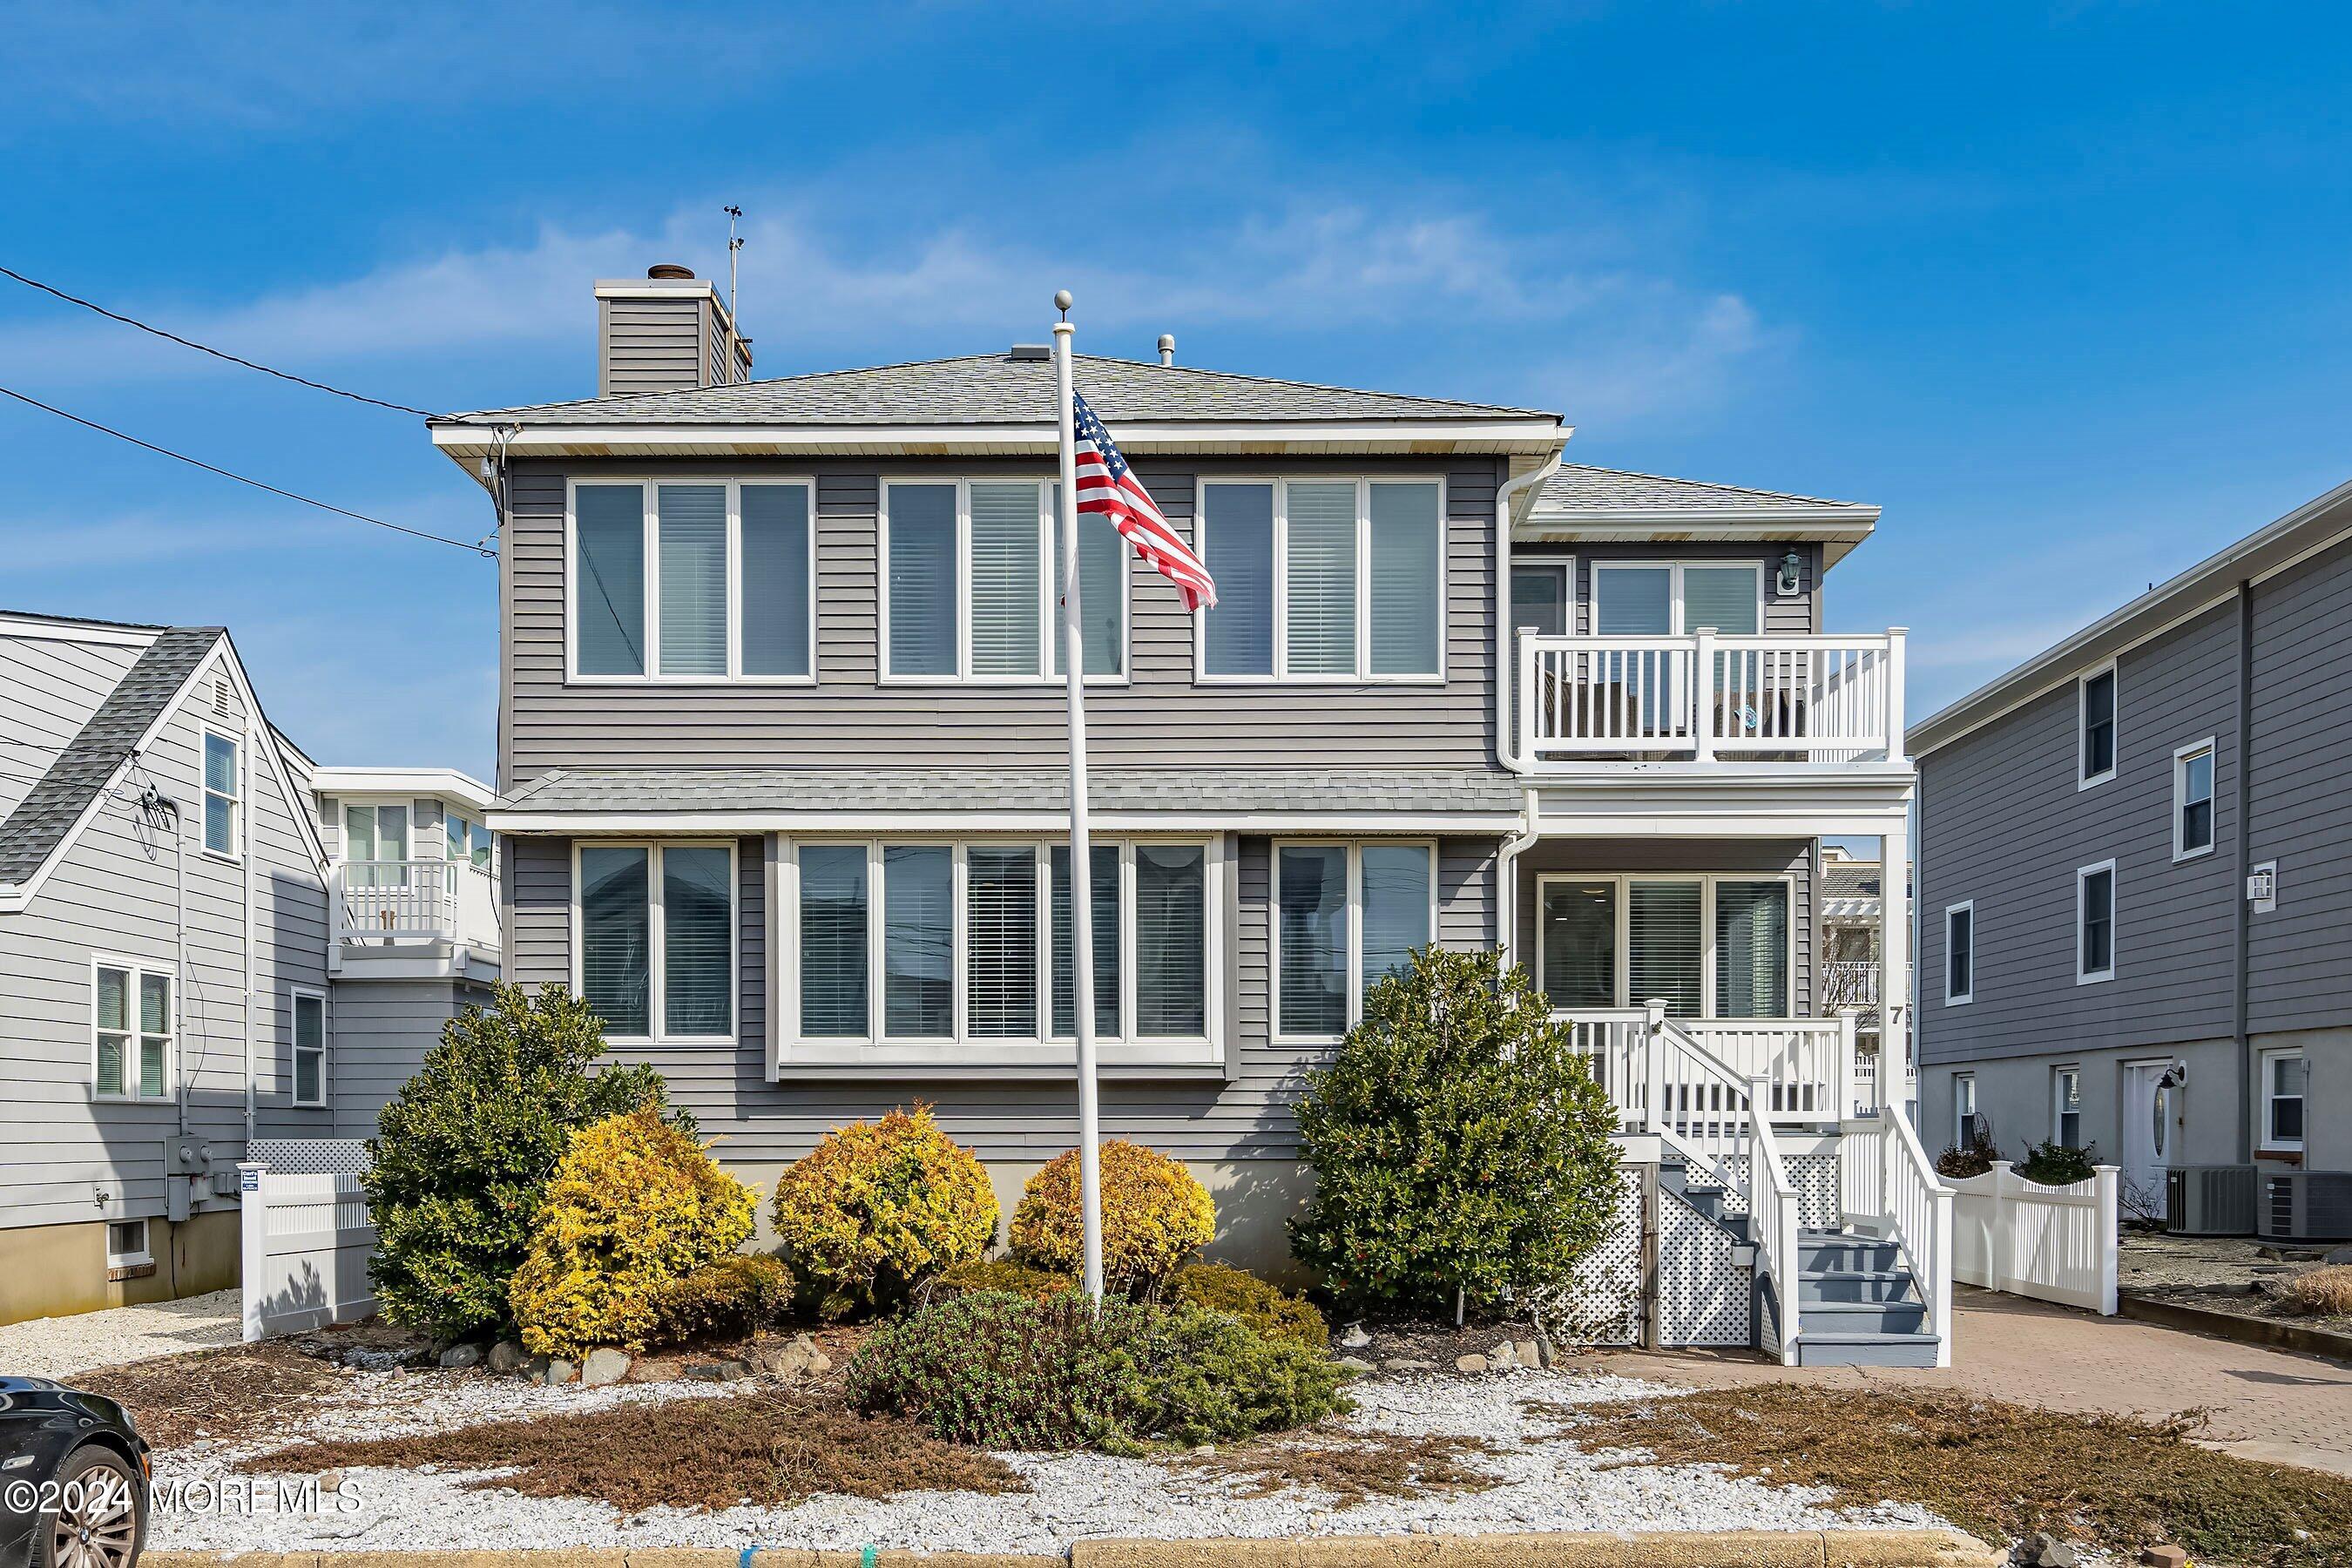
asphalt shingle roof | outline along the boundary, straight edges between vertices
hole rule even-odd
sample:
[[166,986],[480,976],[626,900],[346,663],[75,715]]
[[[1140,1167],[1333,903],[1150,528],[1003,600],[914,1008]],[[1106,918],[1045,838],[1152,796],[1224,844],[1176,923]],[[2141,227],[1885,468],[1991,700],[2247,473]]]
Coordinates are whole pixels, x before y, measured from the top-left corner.
[[1822,894],[1825,899],[1877,899],[1882,892],[1881,868],[1877,863],[1832,862],[1824,868]]
[[1779,517],[1815,510],[1830,514],[1858,510],[1858,503],[1566,463],[1541,489],[1535,508],[1537,514],[1583,511],[1612,513],[1702,510],[1715,512],[1741,511]]
[[[750,768],[557,769],[499,803],[506,810],[533,814],[675,811],[792,812],[1066,811],[1067,773],[1061,769],[810,769]],[[1513,774],[1457,770],[1103,769],[1089,776],[1089,805],[1104,811],[1489,814],[1516,812],[1521,804],[1521,788]]]
[[32,877],[225,633],[217,626],[169,628],[162,630],[0,827],[0,884],[19,884]]
[[[1019,360],[995,353],[814,374],[713,387],[606,397],[446,416],[448,422],[583,425],[752,424],[870,426],[1046,423],[1055,408],[1055,369],[1050,360]],[[1078,391],[1107,422],[1265,421],[1380,419],[1558,418],[1541,411],[1360,390],[1081,354],[1075,363]]]

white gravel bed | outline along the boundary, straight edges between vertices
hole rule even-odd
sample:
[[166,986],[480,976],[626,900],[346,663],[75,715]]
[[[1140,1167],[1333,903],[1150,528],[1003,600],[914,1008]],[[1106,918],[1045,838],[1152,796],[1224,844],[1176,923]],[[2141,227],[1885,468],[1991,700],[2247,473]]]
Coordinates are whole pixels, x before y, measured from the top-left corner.
[[240,1342],[242,1337],[241,1294],[233,1289],[161,1303],[107,1309],[92,1312],[0,1325],[0,1374],[68,1379],[80,1373],[179,1352]]
[[[1338,1424],[1341,1430],[1487,1437],[1505,1451],[1468,1460],[1500,1479],[1489,1491],[1366,1500],[1343,1510],[1310,1488],[1255,1499],[1235,1495],[1240,1484],[1174,1464],[1082,1454],[1003,1456],[1033,1489],[1017,1494],[906,1493],[881,1501],[823,1496],[786,1509],[747,1505],[712,1513],[656,1508],[631,1517],[602,1503],[466,1489],[468,1475],[365,1468],[346,1470],[342,1492],[318,1499],[278,1492],[281,1480],[299,1492],[304,1478],[267,1476],[248,1487],[229,1475],[238,1455],[206,1445],[162,1457],[157,1474],[165,1492],[150,1543],[172,1550],[440,1549],[683,1546],[865,1547],[1054,1552],[1082,1537],[1193,1537],[1437,1532],[1941,1527],[1944,1522],[1921,1508],[1888,1503],[1843,1515],[1824,1508],[1825,1492],[1732,1478],[1708,1467],[1621,1466],[1546,1437],[1557,1425],[1523,1408],[1523,1402],[1574,1403],[1681,1394],[1679,1389],[1603,1374],[1523,1371],[1468,1380],[1447,1375],[1366,1380],[1352,1388],[1360,1410]],[[592,1409],[625,1400],[730,1393],[695,1385],[544,1389],[475,1375],[354,1373],[350,1393],[301,1431],[303,1436],[387,1435],[541,1411]],[[647,1463],[693,1463],[683,1455],[647,1457]]]

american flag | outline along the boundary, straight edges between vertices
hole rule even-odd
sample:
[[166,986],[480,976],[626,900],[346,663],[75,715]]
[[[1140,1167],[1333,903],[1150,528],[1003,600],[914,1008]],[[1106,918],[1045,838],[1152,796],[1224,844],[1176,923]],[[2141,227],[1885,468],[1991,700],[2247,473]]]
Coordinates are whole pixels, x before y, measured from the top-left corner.
[[1170,525],[1083,396],[1073,392],[1077,512],[1103,514],[1149,565],[1175,584],[1189,612],[1216,605],[1215,585],[1206,567]]

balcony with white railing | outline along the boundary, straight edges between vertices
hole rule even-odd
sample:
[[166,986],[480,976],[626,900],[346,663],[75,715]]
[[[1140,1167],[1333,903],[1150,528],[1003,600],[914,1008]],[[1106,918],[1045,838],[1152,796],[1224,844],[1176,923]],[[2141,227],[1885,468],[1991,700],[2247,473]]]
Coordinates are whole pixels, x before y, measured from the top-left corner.
[[330,892],[336,943],[346,952],[380,950],[465,949],[495,958],[502,948],[495,879],[490,870],[460,861],[427,860],[341,862],[332,868]]
[[1904,633],[1898,629],[1876,636],[1728,636],[1704,629],[1686,636],[1557,636],[1519,633],[1516,679],[1519,754],[1537,773],[1565,772],[1602,762],[1864,763],[1902,760]]
[[[1864,1092],[1858,1077],[1852,1017],[1818,1018],[1683,1018],[1672,1020],[1678,1031],[1701,1046],[1741,1083],[1764,1086],[1756,1102],[1763,1120],[1777,1126],[1830,1128],[1853,1113]],[[1651,1009],[1633,1008],[1557,1010],[1552,1016],[1572,1027],[1574,1046],[1618,1109],[1624,1132],[1638,1133],[1662,1119],[1678,1123],[1713,1110],[1706,1083],[1683,1081],[1675,1076],[1685,1057],[1663,1047]]]

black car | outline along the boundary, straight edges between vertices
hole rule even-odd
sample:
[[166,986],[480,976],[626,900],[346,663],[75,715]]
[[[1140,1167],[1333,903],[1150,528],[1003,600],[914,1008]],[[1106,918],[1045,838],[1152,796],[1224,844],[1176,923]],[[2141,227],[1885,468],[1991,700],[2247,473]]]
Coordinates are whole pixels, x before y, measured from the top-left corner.
[[0,1568],[132,1568],[143,1545],[148,1520],[151,1467],[148,1447],[121,1404],[44,1379],[0,1376]]

